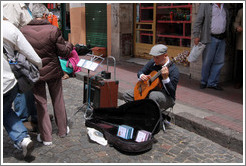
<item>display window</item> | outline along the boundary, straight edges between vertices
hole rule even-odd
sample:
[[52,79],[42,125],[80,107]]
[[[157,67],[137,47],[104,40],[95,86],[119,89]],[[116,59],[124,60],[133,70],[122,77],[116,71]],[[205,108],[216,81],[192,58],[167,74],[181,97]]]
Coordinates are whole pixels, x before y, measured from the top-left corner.
[[[144,47],[150,48],[156,44],[163,44],[168,45],[171,49],[176,50],[186,48],[190,48],[191,42],[191,31],[192,9],[192,3],[139,3],[135,5],[135,27],[134,31],[135,31],[134,37],[135,43],[135,49],[134,53],[141,53],[140,49]],[[174,50],[174,55],[176,53]]]

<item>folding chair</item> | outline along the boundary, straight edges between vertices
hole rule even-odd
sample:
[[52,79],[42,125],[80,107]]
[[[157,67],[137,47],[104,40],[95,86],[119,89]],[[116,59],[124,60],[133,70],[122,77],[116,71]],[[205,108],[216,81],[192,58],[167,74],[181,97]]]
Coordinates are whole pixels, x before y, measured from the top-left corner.
[[170,126],[171,121],[173,121],[175,125],[175,118],[173,112],[173,108],[175,104],[175,101],[171,106],[165,109],[161,109],[162,121],[162,123],[161,123],[164,133],[166,130],[166,128]]

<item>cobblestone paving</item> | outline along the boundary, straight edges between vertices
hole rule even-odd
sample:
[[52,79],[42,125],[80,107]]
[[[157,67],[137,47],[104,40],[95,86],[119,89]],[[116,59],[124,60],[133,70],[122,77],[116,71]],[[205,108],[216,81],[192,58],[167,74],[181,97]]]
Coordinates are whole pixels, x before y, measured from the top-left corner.
[[[70,120],[70,132],[68,136],[64,138],[58,138],[56,134],[57,129],[54,121],[52,122],[53,126],[53,146],[44,146],[36,141],[36,133],[29,133],[35,143],[35,148],[32,157],[26,160],[21,159],[20,151],[15,149],[5,130],[3,130],[3,163],[23,163],[30,162],[34,164],[37,163],[111,163],[243,163],[243,156],[240,154],[229,150],[205,138],[174,125],[165,132],[161,131],[154,137],[159,141],[154,144],[151,150],[143,154],[131,155],[121,153],[109,145],[105,146],[90,142],[87,135],[87,130],[84,124],[85,120],[83,116],[84,115],[82,111],[78,112],[71,120],[70,118],[82,105],[83,83],[75,78],[71,78],[63,81],[64,95],[68,116]],[[52,108],[49,100],[49,109],[52,113]]]

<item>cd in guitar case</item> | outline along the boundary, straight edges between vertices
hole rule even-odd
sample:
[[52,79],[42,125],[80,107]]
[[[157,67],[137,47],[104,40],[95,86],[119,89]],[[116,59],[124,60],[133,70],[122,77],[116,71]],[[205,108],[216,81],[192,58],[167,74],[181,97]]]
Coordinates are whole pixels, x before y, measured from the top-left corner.
[[[144,100],[139,100],[126,103],[116,108],[97,108],[93,110],[93,114],[91,119],[85,121],[85,125],[88,127],[94,128],[99,131],[103,133],[104,137],[108,142],[108,144],[123,152],[134,153],[140,153],[145,152],[151,149],[154,142],[156,142],[154,135],[160,131],[161,125],[161,114],[159,108],[156,103],[152,100],[148,99],[142,99]],[[125,139],[121,137],[117,136],[119,126],[128,126],[133,129],[133,131],[131,139]],[[146,137],[143,141],[139,141],[140,136],[137,134],[150,133],[150,136]]]

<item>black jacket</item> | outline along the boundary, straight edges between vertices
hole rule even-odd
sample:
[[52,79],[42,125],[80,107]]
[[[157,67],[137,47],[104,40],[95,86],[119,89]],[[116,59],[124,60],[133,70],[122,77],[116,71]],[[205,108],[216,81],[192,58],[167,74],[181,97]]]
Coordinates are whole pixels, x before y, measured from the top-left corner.
[[[176,90],[179,79],[179,71],[175,64],[172,64],[169,68],[169,76],[170,82],[165,84],[165,86],[166,88],[163,87],[161,91],[166,94],[170,96],[175,100],[176,98]],[[152,59],[137,73],[138,79],[142,73],[143,74],[147,75],[151,73],[153,71],[157,71],[161,70],[162,66],[156,65],[153,59]],[[160,80],[162,80],[163,79],[161,75],[160,76]]]

